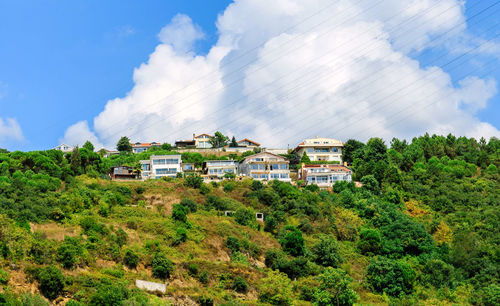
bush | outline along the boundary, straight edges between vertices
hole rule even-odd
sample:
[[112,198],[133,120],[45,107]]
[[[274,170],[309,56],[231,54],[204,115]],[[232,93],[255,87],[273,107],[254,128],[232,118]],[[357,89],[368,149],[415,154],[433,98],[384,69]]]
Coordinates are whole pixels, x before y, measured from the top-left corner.
[[269,249],[266,251],[265,258],[265,265],[270,268],[274,270],[279,270],[287,264],[287,260],[285,255],[281,250],[277,249]]
[[259,293],[259,300],[264,303],[268,303],[272,305],[292,305],[292,288],[291,281],[284,273],[273,271],[268,273],[267,277],[263,278],[261,281],[260,287],[258,291]]
[[64,243],[60,245],[57,251],[57,257],[58,261],[62,263],[63,267],[67,269],[72,269],[79,258],[76,258],[83,253],[83,249],[80,243],[77,238],[69,237],[65,237]]
[[8,272],[2,269],[0,269],[0,284],[6,285],[7,284],[9,280],[9,276]]
[[174,245],[179,245],[179,244],[187,241],[187,230],[183,227],[180,227],[176,228],[176,236],[173,242]]
[[203,183],[200,188],[200,193],[203,195],[207,195],[211,192],[212,188],[211,189],[210,185],[206,184]]
[[226,183],[223,188],[224,192],[228,193],[229,192],[233,191],[235,188],[235,184],[233,183]]
[[233,236],[228,236],[225,243],[226,247],[230,249],[232,252],[236,252],[240,251],[241,245],[239,239]]
[[90,298],[90,305],[108,305],[113,306],[117,305],[122,305],[122,301],[128,298],[128,291],[125,287],[118,285],[101,285],[98,289]]
[[312,252],[314,256],[314,261],[318,264],[324,266],[328,266],[336,268],[343,262],[343,260],[339,253],[339,247],[337,241],[333,237],[325,235],[320,235],[320,241],[312,247]]
[[188,212],[193,213],[197,211],[197,206],[196,202],[190,199],[186,198],[182,198],[180,204],[181,205],[185,207]]
[[139,256],[132,250],[127,250],[125,253],[123,260],[125,265],[129,268],[131,269],[135,269],[137,266],[139,262]]
[[198,265],[194,263],[190,263],[188,266],[188,271],[191,276],[197,276],[199,271],[198,266]]
[[158,253],[157,253],[153,259],[152,262],[152,268],[153,276],[154,276],[161,279],[165,279],[169,278],[174,269],[174,265],[171,260],[170,260],[163,255]]
[[413,284],[416,277],[416,273],[408,264],[394,260],[379,256],[371,261],[366,273],[368,282],[374,291],[381,293],[385,293],[391,296],[399,297],[406,293],[407,294],[411,293],[413,289]]
[[264,231],[268,232],[273,233],[275,232],[278,225],[278,223],[275,217],[271,216],[266,216],[264,220]]
[[212,306],[214,305],[214,301],[213,298],[205,296],[201,296],[199,297],[198,297],[197,301],[200,306]]
[[64,284],[65,280],[64,276],[61,271],[57,268],[53,266],[49,266],[41,269],[38,274],[37,278],[39,282],[39,288],[41,293],[48,299],[53,300],[61,294],[64,288]]
[[349,287],[352,280],[345,272],[339,269],[336,269],[329,267],[318,277],[320,284],[314,295],[315,305],[353,305],[359,298],[357,294]]
[[251,190],[256,191],[257,191],[263,188],[263,183],[257,180],[253,180],[251,184]]
[[296,228],[292,226],[286,226],[284,230],[281,234],[281,238],[279,239],[279,243],[281,244],[283,251],[293,256],[300,256],[304,255],[305,251],[304,239],[301,232]]
[[187,215],[186,209],[185,207],[179,204],[174,204],[172,213],[172,217],[174,220],[186,223],[187,222],[187,218],[186,213]]
[[[37,294],[29,293],[23,293],[21,297],[21,301],[22,305],[27,306],[49,306],[49,302],[41,296]],[[8,304],[11,305],[15,305],[13,302],[12,304]]]
[[234,290],[240,293],[245,293],[247,292],[248,286],[246,282],[243,278],[238,276],[234,278],[232,286],[233,290]]
[[376,195],[378,195],[380,190],[379,187],[379,183],[376,178],[372,175],[366,175],[361,178],[361,183],[363,184],[363,188],[370,191],[371,192]]
[[255,219],[255,216],[252,210],[244,208],[237,210],[234,215],[235,221],[239,224],[245,226],[252,224]]
[[373,229],[362,229],[359,235],[360,238],[357,244],[358,248],[362,254],[378,254],[382,247],[382,239],[380,234],[377,230]]
[[203,183],[203,179],[198,175],[194,174],[190,174],[185,177],[185,185],[189,187],[195,188],[197,189],[201,187]]
[[198,279],[201,283],[206,285],[207,283],[208,285],[209,279],[209,275],[207,271],[203,271],[199,274]]
[[426,274],[423,277],[423,281],[432,285],[437,288],[446,287],[451,288],[453,287],[454,273],[454,267],[440,260],[430,260],[426,262],[426,263],[422,271]]

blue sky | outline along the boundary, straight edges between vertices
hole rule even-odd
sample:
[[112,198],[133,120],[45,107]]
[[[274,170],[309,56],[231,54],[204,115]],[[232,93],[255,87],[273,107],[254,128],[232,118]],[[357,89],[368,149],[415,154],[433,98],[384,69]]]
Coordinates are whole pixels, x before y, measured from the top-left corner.
[[[0,145],[11,150],[33,150],[50,148],[56,145],[68,127],[78,121],[86,120],[91,123],[94,117],[102,111],[108,100],[126,95],[134,86],[132,76],[134,69],[145,62],[158,44],[158,32],[178,13],[186,14],[204,30],[206,37],[195,44],[195,51],[203,55],[216,42],[218,35],[215,23],[218,14],[222,12],[231,1],[181,0],[117,1],[78,0],[72,1],[14,1],[0,0],[0,98],[0,118],[15,118],[21,127],[25,139],[21,142],[6,138]],[[495,57],[484,55],[465,56],[463,64],[452,69],[442,68],[451,75],[454,82],[471,71],[480,76],[500,80],[500,71],[487,72],[500,66],[500,60],[492,61]],[[499,40],[500,26],[496,24],[500,20],[498,10],[496,15],[476,20],[469,25],[469,32],[480,38]],[[478,118],[500,129],[500,97],[498,93],[489,103],[487,108],[479,111]],[[434,62],[436,58],[449,51],[441,47],[410,55],[425,65]],[[496,2],[492,0],[481,0],[480,6],[468,0],[466,7],[475,6],[465,11],[467,17]],[[443,65],[456,55],[450,54],[437,61],[437,65]]]

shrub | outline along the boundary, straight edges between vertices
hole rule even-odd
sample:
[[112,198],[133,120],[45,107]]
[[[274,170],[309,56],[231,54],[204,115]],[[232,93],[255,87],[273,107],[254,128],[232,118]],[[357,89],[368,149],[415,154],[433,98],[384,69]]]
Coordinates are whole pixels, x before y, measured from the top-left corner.
[[57,251],[57,258],[59,262],[61,262],[64,268],[69,269],[73,268],[75,263],[77,262],[77,256],[82,254],[83,250],[81,245],[77,238],[65,237],[64,243],[60,245]]
[[278,270],[283,267],[287,264],[287,260],[285,255],[281,250],[277,249],[269,249],[266,251],[265,258],[265,262],[266,266],[274,270]]
[[374,194],[378,194],[380,190],[379,188],[379,184],[376,178],[372,175],[366,175],[361,178],[361,183],[363,184],[363,188],[367,190],[368,190]]
[[325,235],[320,235],[320,241],[312,247],[312,252],[314,255],[314,261],[318,264],[324,266],[328,266],[336,268],[339,264],[343,262],[343,260],[339,253],[339,247],[337,241],[333,237]]
[[46,297],[51,300],[55,299],[55,298],[61,294],[64,288],[64,283],[65,281],[64,276],[61,271],[57,268],[53,266],[49,266],[41,269],[38,274],[37,278],[39,282],[39,288],[41,293]]
[[382,246],[382,239],[380,234],[377,230],[373,229],[362,229],[359,235],[360,238],[357,244],[358,248],[362,254],[377,254],[381,250]]
[[200,188],[200,193],[204,195],[208,195],[211,191],[213,189],[209,186],[211,185],[206,184],[202,184]]
[[248,286],[246,282],[243,278],[238,276],[234,278],[232,286],[233,290],[234,290],[240,293],[245,293],[247,292]]
[[165,279],[169,278],[174,269],[174,265],[171,260],[170,260],[163,255],[161,254],[157,253],[153,259],[152,262],[152,271],[154,276],[161,279]]
[[284,230],[281,234],[281,238],[278,240],[281,245],[283,250],[287,253],[293,256],[300,256],[304,255],[305,251],[304,239],[301,232],[296,228],[292,226],[286,226]]
[[259,291],[259,300],[264,303],[268,303],[272,305],[291,305],[293,300],[292,299],[292,289],[291,280],[283,273],[274,271],[270,271],[267,276],[261,280]]
[[241,225],[246,226],[250,225],[255,220],[255,216],[252,210],[244,208],[240,209],[239,209],[235,212],[234,217],[236,222]]
[[6,285],[7,284],[9,280],[9,276],[8,272],[2,269],[0,269],[0,284]]
[[182,198],[180,204],[186,208],[188,212],[193,213],[197,211],[197,206],[196,202],[190,199],[186,198]]
[[408,264],[394,260],[379,256],[371,261],[371,262],[367,269],[367,281],[374,291],[382,293],[383,292],[391,296],[399,297],[405,293],[408,294],[412,292],[416,274],[414,270]]
[[123,260],[125,265],[129,268],[131,269],[135,269],[137,266],[139,262],[139,256],[132,250],[127,250],[125,253]]
[[203,183],[203,179],[198,175],[194,174],[190,174],[185,177],[185,185],[189,187],[195,188],[197,189],[201,187]]
[[359,298],[357,294],[349,287],[352,280],[345,272],[339,269],[336,269],[329,267],[318,277],[320,284],[314,295],[315,305],[353,305]]
[[230,249],[232,252],[236,252],[240,251],[241,245],[239,239],[233,236],[228,236],[225,243],[226,247]]
[[278,225],[278,223],[275,217],[271,216],[266,216],[264,220],[264,231],[268,232],[273,233],[275,232]]
[[208,285],[209,279],[209,275],[207,271],[203,271],[199,274],[198,279],[201,283],[206,285],[207,283]]
[[186,209],[185,207],[179,204],[174,204],[172,214],[172,218],[177,221],[184,222],[184,223],[187,222]]
[[197,301],[200,306],[212,306],[214,305],[214,301],[213,298],[205,296],[201,296],[197,298]]
[[198,266],[198,265],[194,263],[190,263],[188,266],[188,271],[191,276],[197,276],[199,271]]
[[423,281],[432,285],[437,288],[446,287],[453,288],[454,271],[454,267],[440,260],[430,260],[426,262],[426,263],[422,271],[426,274],[423,277]]
[[253,180],[251,184],[251,188],[253,191],[257,191],[263,188],[263,183],[257,180]]
[[235,188],[235,184],[233,183],[226,183],[223,188],[224,192],[228,193],[229,192],[233,191]]
[[128,298],[128,291],[125,287],[118,285],[101,285],[98,289],[90,298],[90,305],[108,305],[112,306],[117,305],[122,305],[122,301]]
[[[41,296],[37,294],[29,293],[23,293],[21,297],[21,301],[22,305],[29,306],[49,306],[49,302]],[[13,303],[9,305],[16,305]]]
[[179,244],[187,241],[187,230],[183,227],[180,227],[176,228],[176,236],[173,242],[174,245],[179,245]]

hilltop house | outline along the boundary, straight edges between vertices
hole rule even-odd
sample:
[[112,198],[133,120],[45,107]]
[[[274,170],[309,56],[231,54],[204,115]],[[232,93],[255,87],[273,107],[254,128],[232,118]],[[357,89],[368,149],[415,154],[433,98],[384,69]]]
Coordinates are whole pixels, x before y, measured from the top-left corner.
[[58,150],[64,152],[62,153],[67,153],[72,151],[74,148],[75,147],[65,144],[60,144],[60,145],[52,149],[54,150]]
[[233,160],[212,160],[210,161],[205,161],[203,164],[203,173],[209,177],[207,178],[214,179],[219,179],[223,178],[226,173],[237,174],[238,162]]
[[267,181],[276,179],[282,181],[290,182],[289,161],[284,158],[284,157],[267,152],[262,152],[247,157],[240,161],[239,168],[239,173],[242,175],[254,178],[254,179]]
[[150,179],[166,177],[176,177],[177,173],[182,173],[182,169],[181,164],[182,164],[181,155],[151,155],[149,160],[141,160],[141,177],[144,179]]
[[210,142],[211,135],[207,134],[204,133],[204,134],[197,135],[193,134],[193,139],[195,142],[196,149],[197,148],[212,148],[212,146]]
[[152,147],[157,147],[161,146],[161,144],[156,142],[148,143],[142,143],[139,142],[131,144],[132,146],[132,151],[134,154],[143,152],[147,150]]
[[238,146],[241,147],[256,148],[260,147],[260,144],[254,141],[250,140],[246,138],[245,139],[238,141],[237,142]]
[[307,155],[311,161],[325,161],[329,162],[333,161],[337,161],[340,163],[342,160],[342,152],[343,144],[340,140],[325,138],[316,138],[310,139],[306,139],[296,147],[295,152],[300,156],[307,152]]
[[327,188],[332,187],[335,182],[340,181],[346,181],[350,182],[352,179],[352,170],[345,166],[337,164],[302,164],[302,165],[298,172],[298,179],[303,180],[308,184],[315,184],[322,188]]

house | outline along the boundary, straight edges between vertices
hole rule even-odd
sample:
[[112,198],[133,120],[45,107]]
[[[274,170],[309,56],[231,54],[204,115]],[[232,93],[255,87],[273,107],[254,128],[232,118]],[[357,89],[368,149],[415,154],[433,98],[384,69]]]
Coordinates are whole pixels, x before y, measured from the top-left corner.
[[149,160],[140,160],[141,168],[141,177],[144,179],[152,179],[166,177],[176,177],[177,173],[182,173],[182,169],[181,164],[182,164],[181,155],[151,155]]
[[260,147],[260,144],[254,141],[250,140],[246,138],[245,139],[238,141],[237,142],[238,146],[240,147],[244,147],[255,148]]
[[311,161],[335,161],[342,162],[342,153],[343,143],[339,140],[327,138],[319,138],[318,137],[311,139],[306,139],[296,147],[294,151],[300,156],[307,152],[307,155]]
[[239,174],[255,179],[264,181],[275,180],[290,182],[289,161],[284,158],[284,157],[267,152],[262,152],[247,157],[240,161],[239,166]]
[[226,173],[230,173],[236,175],[238,167],[238,162],[234,160],[213,160],[209,161],[205,161],[203,164],[203,172],[208,178],[213,179],[219,179],[223,178]]
[[132,151],[134,154],[141,153],[146,151],[152,147],[157,147],[161,146],[161,144],[156,142],[148,143],[142,143],[139,142],[131,144],[132,146]]
[[195,148],[196,144],[195,140],[176,140],[175,143],[175,147],[178,148]]
[[195,136],[197,135],[193,134],[193,139],[195,142],[196,149],[197,148],[212,148],[212,146],[210,142],[210,139],[212,136],[208,134],[202,134]]
[[109,150],[105,149],[104,148],[105,152],[103,156],[107,158],[108,158],[113,155],[119,155],[120,153],[119,151],[115,150]]
[[128,166],[119,166],[115,167],[111,167],[109,174],[109,175],[112,180],[121,179],[121,180],[136,179],[138,175],[137,174],[132,167]]
[[194,163],[182,163],[182,170],[184,173],[189,172],[195,172],[196,170],[196,168]]
[[54,150],[58,150],[63,152],[64,153],[73,152],[71,151],[75,148],[74,147],[66,144],[60,144],[60,145],[52,149]]
[[352,182],[352,170],[347,167],[343,165],[335,164],[304,164],[304,162],[298,172],[298,179],[303,180],[308,184],[315,184],[322,188],[328,188],[332,187],[335,182],[340,181],[345,181]]

